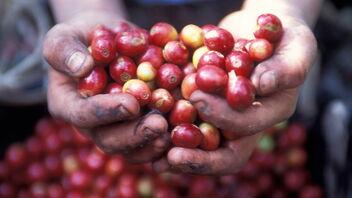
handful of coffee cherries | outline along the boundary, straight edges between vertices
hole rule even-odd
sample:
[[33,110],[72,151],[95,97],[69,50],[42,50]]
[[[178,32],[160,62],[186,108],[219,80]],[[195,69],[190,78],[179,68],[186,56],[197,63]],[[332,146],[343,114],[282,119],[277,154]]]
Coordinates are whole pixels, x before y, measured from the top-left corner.
[[[196,108],[188,101],[192,93],[197,90],[218,95],[225,98],[231,108],[237,111],[242,111],[251,106],[255,99],[255,88],[249,78],[256,64],[267,59],[272,56],[275,44],[281,39],[283,32],[282,24],[279,18],[272,14],[263,14],[257,17],[257,28],[254,33],[255,39],[251,40],[243,39],[235,40],[229,31],[213,25],[206,25],[201,27],[191,24],[184,27],[179,34],[171,24],[161,22],[156,24],[148,31],[122,22],[113,30],[99,24],[90,34],[89,39],[90,45],[88,49],[95,61],[96,67],[85,77],[78,80],[78,91],[84,98],[100,94],[115,94],[123,92],[133,95],[137,100],[142,108],[156,110],[165,115],[172,127],[171,138],[174,145],[187,148],[195,148],[199,147],[204,150],[214,150],[219,147],[221,136],[219,129],[209,123],[204,122],[198,117]],[[221,131],[225,136],[232,132]]]

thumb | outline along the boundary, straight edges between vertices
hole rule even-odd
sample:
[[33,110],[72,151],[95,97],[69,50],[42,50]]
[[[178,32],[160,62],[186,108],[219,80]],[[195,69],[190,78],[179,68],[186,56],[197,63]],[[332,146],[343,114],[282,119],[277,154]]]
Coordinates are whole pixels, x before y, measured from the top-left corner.
[[255,69],[251,77],[251,79],[259,95],[268,95],[280,90],[294,88],[302,84],[309,70],[315,59],[317,48],[314,36],[308,27],[304,25],[299,25],[291,29],[286,29],[284,35],[273,56],[269,59],[259,64]]
[[58,24],[51,29],[47,34],[44,42],[43,49],[43,54],[48,63],[55,69],[59,71],[67,74],[73,77],[81,77],[87,74],[94,66],[94,61],[88,50],[86,45],[84,43],[84,35],[80,35],[81,33],[77,32],[73,27],[65,24]]

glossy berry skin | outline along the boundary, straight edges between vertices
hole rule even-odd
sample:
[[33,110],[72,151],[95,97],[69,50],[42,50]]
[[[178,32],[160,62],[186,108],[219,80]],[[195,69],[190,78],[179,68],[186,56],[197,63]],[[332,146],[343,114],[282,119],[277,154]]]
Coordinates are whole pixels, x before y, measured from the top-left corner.
[[122,86],[120,84],[114,83],[109,83],[106,88],[105,93],[110,94],[114,94],[121,93],[122,91]]
[[103,63],[107,64],[111,62],[112,60],[116,58],[116,49],[113,37],[111,36],[106,36],[104,37],[98,37],[93,39],[91,45],[91,53],[95,61],[99,63]]
[[207,65],[211,65],[216,66],[220,68],[225,69],[225,57],[220,53],[216,51],[209,51],[205,53],[204,53],[199,60],[197,68],[199,69],[200,68],[203,66]]
[[28,182],[32,183],[33,182],[43,181],[47,179],[49,173],[44,164],[40,162],[35,162],[31,164],[27,167],[26,174]]
[[135,27],[134,27],[130,24],[126,22],[122,21],[120,22],[111,30],[116,34],[129,31],[133,29],[135,29]]
[[160,67],[164,62],[164,60],[162,50],[161,48],[153,45],[149,45],[146,51],[137,58],[137,63],[139,64],[143,62],[150,62],[153,66],[155,69],[159,69]]
[[137,68],[137,75],[138,79],[139,79],[146,82],[153,81],[155,79],[157,72],[157,71],[150,62],[143,62],[139,64]]
[[181,31],[180,35],[180,39],[184,45],[190,48],[195,49],[203,45],[204,39],[204,35],[203,30],[199,27],[193,24],[188,24],[190,25],[186,25]]
[[254,35],[256,38],[260,38],[268,40],[270,42],[274,43],[280,40],[282,36],[283,32],[283,29],[282,24],[279,18],[276,16],[272,14],[263,14],[257,17],[257,29],[254,33]]
[[93,96],[99,94],[103,92],[107,83],[107,75],[103,67],[95,67],[88,76],[87,76],[83,78],[79,79],[78,84],[78,90],[81,96],[84,97],[88,97]]
[[69,175],[69,183],[72,189],[81,190],[83,190],[89,188],[92,182],[92,180],[91,175],[87,172],[82,170],[78,170],[76,171],[75,171]]
[[226,57],[225,63],[227,72],[235,71],[236,75],[239,76],[243,76],[249,78],[254,68],[254,63],[248,54],[248,53],[241,51],[231,51]]
[[234,45],[234,50],[236,51],[240,51],[247,52],[246,46],[249,41],[250,40],[244,39],[237,39]]
[[244,77],[235,75],[234,71],[229,72],[229,79],[226,92],[226,98],[229,105],[235,110],[241,111],[249,107],[253,102],[255,98],[255,89],[251,81]]
[[220,28],[216,28],[212,29],[205,34],[205,38],[204,42],[208,49],[217,51],[225,55],[228,53],[233,49],[234,45],[234,39],[230,32],[227,31],[227,30]]
[[148,38],[146,34],[142,31],[138,29],[134,29],[127,31],[116,35],[115,40],[117,51],[119,53],[126,56],[133,57],[134,57],[143,53],[147,50],[148,44]]
[[210,50],[205,46],[204,46],[202,47],[201,47],[194,51],[192,58],[192,62],[195,68],[197,68],[199,63],[200,58],[204,55],[202,54],[204,54]]
[[259,62],[268,59],[273,53],[273,45],[266,40],[264,39],[256,39],[251,41],[250,42],[248,48],[248,52],[250,56],[250,58],[254,60]]
[[136,73],[137,67],[132,59],[126,56],[119,56],[118,58],[111,63],[109,67],[109,71],[110,75],[114,81],[121,85],[131,79],[136,78]]
[[189,54],[189,52],[185,45],[180,42],[176,41],[169,41],[165,46],[163,50],[163,56],[164,58],[167,62],[182,66],[188,62]]
[[167,23],[161,22],[157,23],[150,29],[150,39],[151,43],[155,45],[160,47],[164,47],[169,41],[173,41],[177,40],[178,34],[175,28],[171,25]]
[[220,141],[220,133],[218,129],[214,126],[209,123],[204,123],[206,122],[199,124],[199,128],[201,132],[203,135],[203,139],[201,144],[200,147],[204,150],[210,151],[215,150],[219,147]]
[[215,28],[217,28],[217,26],[211,24],[207,24],[201,27],[204,34],[205,34],[211,30]]
[[210,65],[206,65],[199,69],[198,69],[196,77],[196,83],[199,89],[205,92],[214,94],[218,93],[218,94],[222,92],[226,87],[228,79],[228,77],[224,70],[218,67]]
[[95,27],[94,30],[89,33],[88,38],[89,43],[93,42],[91,41],[99,37],[112,37],[113,39],[114,35],[114,32],[105,26],[103,25],[99,25]]
[[124,170],[124,162],[122,157],[118,156],[113,156],[106,162],[105,167],[105,171],[104,173],[108,176],[114,179],[120,175]]
[[15,143],[8,148],[5,154],[5,160],[7,164],[11,170],[15,170],[22,167],[27,163],[28,159],[28,154],[24,147],[20,144]]
[[137,100],[139,102],[140,106],[143,106],[149,103],[151,99],[151,93],[150,89],[147,84],[143,81],[136,79],[132,79],[128,81],[123,85],[123,92],[126,93],[133,95]]
[[183,80],[181,86],[181,92],[184,99],[188,100],[190,99],[190,97],[194,91],[198,90],[198,87],[196,83],[196,73],[194,73],[187,75]]
[[170,92],[165,89],[161,88],[154,90],[152,93],[151,101],[149,105],[149,106],[151,109],[155,109],[161,112],[162,113],[166,113],[170,111],[173,107],[175,102],[173,97],[170,93]]
[[189,63],[187,64],[182,67],[183,75],[186,76],[193,73],[196,73],[196,69],[192,63]]
[[180,99],[176,102],[169,116],[169,120],[170,124],[174,126],[184,123],[194,123],[197,117],[197,111],[196,109],[189,101]]
[[183,74],[180,68],[176,65],[168,63],[166,63],[161,66],[157,72],[156,81],[158,87],[166,89],[170,91],[174,89],[181,83],[183,76]]
[[86,168],[90,171],[94,173],[98,173],[103,171],[105,166],[106,157],[99,151],[96,151],[98,150],[92,152],[86,157],[85,162]]
[[198,147],[201,143],[203,137],[201,132],[198,127],[192,124],[185,123],[177,126],[173,129],[171,133],[171,137],[172,143],[176,146],[186,148],[194,148]]

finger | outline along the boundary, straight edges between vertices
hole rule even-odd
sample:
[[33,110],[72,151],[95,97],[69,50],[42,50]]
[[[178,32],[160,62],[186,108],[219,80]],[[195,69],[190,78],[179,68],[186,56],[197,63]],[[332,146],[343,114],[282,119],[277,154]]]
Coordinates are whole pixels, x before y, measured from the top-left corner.
[[267,60],[257,65],[251,77],[251,79],[256,88],[258,95],[266,95],[271,94],[280,90],[294,88],[302,84],[310,68],[314,61],[317,50],[317,45],[313,34],[307,26],[294,22],[290,23],[292,24],[287,24],[291,28],[284,27],[284,33],[282,39],[276,48],[273,56]]
[[139,113],[139,105],[137,100],[131,95],[123,93],[117,94],[101,94],[86,98],[81,97],[77,91],[76,84],[70,77],[49,68],[48,102],[49,110],[53,116],[59,117],[81,128],[90,128],[99,125],[107,124],[123,120],[135,118]]
[[191,149],[176,147],[171,149],[168,153],[167,158],[169,166],[168,170],[181,172],[194,174],[219,175],[234,173],[240,170],[240,169],[245,163],[248,159],[256,146],[256,142],[258,141],[261,136],[261,132],[252,136],[248,136],[234,141],[228,142],[226,146],[217,150],[213,151],[206,151],[198,149]]
[[264,97],[259,99],[249,107],[243,111],[237,111],[232,109],[224,98],[199,91],[194,92],[191,96],[190,101],[197,109],[200,117],[205,121],[213,124],[218,128],[229,131],[236,131],[238,136],[252,135],[290,117],[294,112],[298,94],[297,88],[276,93],[269,97]]
[[161,157],[164,152],[166,151],[170,144],[170,134],[166,133],[165,133],[159,137],[149,144],[142,148],[138,148],[125,156],[125,159],[130,163],[141,163],[153,161]]
[[[112,124],[107,126],[102,126],[92,129],[90,133],[94,142],[103,150],[108,153],[116,153],[129,154],[135,150],[139,148],[143,148],[152,142],[159,137],[162,137],[167,131],[167,122],[163,116],[158,114],[148,114],[138,120],[121,123]],[[163,147],[163,145],[157,145],[161,142],[156,142],[157,146]]]
[[50,65],[57,70],[65,73],[71,76],[76,77],[81,77],[87,74],[94,66],[94,61],[87,48],[84,37],[80,31],[76,31],[72,26],[64,24],[58,24],[51,29],[47,34],[44,41],[43,48],[43,54],[45,58]]

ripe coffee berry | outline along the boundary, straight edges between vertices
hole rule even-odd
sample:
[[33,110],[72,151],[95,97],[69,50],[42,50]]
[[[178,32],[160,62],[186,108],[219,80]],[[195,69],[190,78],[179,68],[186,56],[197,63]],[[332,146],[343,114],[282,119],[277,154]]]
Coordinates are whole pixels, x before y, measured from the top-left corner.
[[149,103],[151,99],[151,93],[150,89],[147,84],[143,81],[136,79],[131,79],[124,84],[123,87],[122,91],[125,93],[128,93],[132,95],[136,98],[140,105],[141,106],[143,106]]
[[174,126],[177,125],[184,123],[194,123],[197,117],[197,111],[196,109],[189,101],[180,99],[176,102],[170,114],[169,119],[170,124]]
[[183,76],[181,69],[176,65],[168,63],[166,63],[161,66],[157,72],[156,82],[158,86],[158,87],[166,89],[170,91],[174,89],[181,83]]
[[152,64],[155,69],[159,69],[160,67],[164,62],[164,60],[162,50],[160,47],[154,46],[153,45],[149,45],[146,51],[137,58],[137,63],[139,64],[143,62],[149,62]]
[[243,110],[248,107],[252,104],[255,98],[255,89],[251,81],[244,77],[240,76],[236,76],[236,74],[232,70],[229,74],[229,78],[227,87],[226,92],[226,98],[228,103],[233,109],[238,110]]
[[114,37],[114,33],[110,29],[103,25],[98,25],[93,31],[89,33],[88,40],[90,44],[94,38],[95,39],[99,37],[112,37],[112,38]]
[[110,64],[109,69],[110,75],[114,81],[121,85],[129,80],[134,78],[136,77],[136,73],[137,67],[132,59],[126,56],[120,56]]
[[193,92],[199,89],[196,83],[196,73],[193,73],[188,75],[183,79],[181,86],[181,92],[183,97],[188,100]]
[[175,146],[187,148],[194,148],[198,147],[201,143],[203,137],[201,132],[199,128],[196,126],[192,124],[185,123],[177,126],[172,130],[171,134],[171,138],[172,142]]
[[120,84],[114,83],[109,83],[106,88],[105,93],[110,94],[114,94],[121,93],[122,91],[122,86]]
[[175,28],[171,25],[167,23],[161,22],[156,24],[150,29],[150,39],[151,43],[160,47],[164,47],[166,43],[170,42],[168,41],[173,41],[177,40],[178,34]]
[[200,68],[203,66],[207,65],[211,65],[216,66],[220,68],[225,69],[225,57],[220,53],[216,51],[208,51],[203,54],[199,60],[197,68],[199,69]]
[[27,163],[28,157],[28,156],[27,152],[24,147],[20,144],[14,143],[16,144],[11,145],[6,152],[5,157],[6,162],[8,165],[10,169],[15,170],[22,167]]
[[137,68],[137,75],[138,79],[142,80],[146,82],[154,80],[154,79],[156,76],[157,71],[150,62],[143,62],[139,64]]
[[195,68],[197,68],[199,63],[200,58],[204,55],[202,54],[204,54],[210,50],[205,46],[204,46],[202,47],[201,47],[194,51],[192,58],[192,62]]
[[207,24],[201,27],[204,34],[205,34],[211,30],[215,28],[217,28],[217,26],[211,24]]
[[154,90],[152,93],[151,101],[149,105],[149,106],[151,109],[155,109],[163,113],[166,113],[170,111],[174,105],[174,99],[170,92],[165,89],[161,88]]
[[167,62],[182,66],[188,62],[189,52],[185,45],[180,42],[176,41],[169,41],[165,46],[163,50],[163,56],[164,58]]
[[186,76],[193,73],[196,73],[196,69],[192,63],[190,63],[186,64],[186,65],[182,67],[183,75],[184,76]]
[[248,48],[248,52],[250,56],[250,58],[256,61],[262,61],[270,57],[273,53],[273,45],[266,40],[264,39],[256,39],[251,41],[250,42]]
[[116,56],[116,48],[114,42],[113,37],[109,36],[104,36],[106,37],[98,37],[93,39],[91,45],[91,53],[95,61],[99,63],[103,63],[107,64],[111,62]]
[[283,32],[283,29],[282,24],[279,18],[276,16],[272,14],[263,14],[257,17],[257,29],[254,33],[254,36],[257,38],[262,38],[274,43],[275,42],[279,41],[282,36]]
[[95,67],[88,76],[87,76],[83,78],[79,79],[78,84],[78,90],[81,96],[84,97],[88,97],[93,96],[99,94],[103,92],[107,83],[107,75],[103,67]]
[[227,30],[220,28],[216,28],[212,29],[205,34],[205,40],[204,42],[208,49],[217,51],[225,55],[231,51],[233,49],[234,45],[234,39],[230,32],[227,31]]
[[240,39],[236,40],[236,41],[234,45],[234,50],[236,51],[240,51],[247,52],[246,46],[249,41],[246,39]]
[[202,142],[200,146],[203,150],[216,150],[218,147],[220,143],[220,133],[218,129],[214,126],[209,123],[204,123],[206,122],[199,124],[199,128],[202,134],[203,134],[203,138]]
[[195,49],[203,45],[204,39],[204,34],[201,28],[195,25],[191,24],[186,26],[182,29],[182,30],[180,34],[180,39],[187,47]]
[[227,55],[225,63],[226,67],[226,70],[229,72],[233,70],[234,70],[237,76],[243,76],[249,78],[253,70],[254,66],[254,62],[253,62],[248,54],[248,53],[241,51],[232,51]]
[[119,34],[117,34],[115,39],[117,51],[123,55],[131,57],[134,57],[143,53],[147,50],[148,44],[148,38],[146,34],[142,31],[138,29],[133,29]]
[[206,65],[199,69],[198,69],[196,77],[196,83],[199,89],[205,92],[210,93],[218,94],[222,92],[226,87],[228,79],[228,77],[224,70],[218,67],[210,65]]

